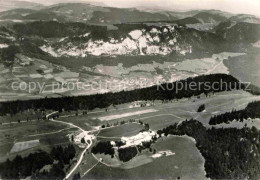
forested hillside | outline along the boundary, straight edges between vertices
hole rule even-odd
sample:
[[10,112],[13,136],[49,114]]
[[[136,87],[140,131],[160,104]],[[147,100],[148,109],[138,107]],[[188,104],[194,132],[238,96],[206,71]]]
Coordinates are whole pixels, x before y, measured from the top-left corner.
[[258,118],[260,118],[260,101],[255,102],[249,103],[245,109],[236,111],[236,110],[231,111],[233,112],[227,112],[223,114],[218,115],[211,117],[210,121],[209,122],[210,125],[214,125],[224,123],[228,123],[234,120],[240,121],[242,122],[247,119],[249,118],[253,119]]
[[[23,179],[31,176],[32,179],[62,179],[65,177],[65,173],[64,169],[65,165],[70,165],[70,161],[74,158],[76,151],[74,145],[69,145],[65,147],[59,146],[53,147],[50,153],[45,152],[41,151],[34,153],[30,153],[27,157],[22,157],[18,155],[12,160],[8,160],[5,162],[0,164],[0,173],[2,178],[7,179]],[[43,169],[46,166],[50,166],[49,171]]]
[[207,129],[198,121],[194,120],[190,120],[182,123],[179,125],[175,124],[163,129],[158,131],[159,134],[172,135],[187,135],[193,137],[196,141],[196,145],[205,159],[205,165],[206,177],[213,179],[260,179],[260,158],[259,154],[260,150],[260,135],[259,131],[254,127],[251,129],[247,128],[239,129],[235,128],[219,129],[211,128],[213,129]]
[[[63,109],[68,110],[87,109],[91,110],[95,108],[103,108],[107,107],[112,104],[116,105],[135,101],[140,100],[148,100],[152,101],[157,100],[172,100],[176,99],[187,98],[199,95],[203,93],[207,94],[213,92],[229,91],[235,89],[243,89],[246,87],[242,84],[240,84],[238,80],[233,77],[229,75],[223,74],[214,74],[210,75],[204,75],[184,80],[178,81],[171,83],[167,83],[146,88],[132,90],[130,91],[123,91],[115,93],[98,94],[94,95],[85,96],[69,97],[53,98],[49,98],[34,100],[3,102],[0,103],[0,115],[12,114],[10,115],[29,109],[54,110],[60,111]],[[191,88],[190,84],[193,84]]]

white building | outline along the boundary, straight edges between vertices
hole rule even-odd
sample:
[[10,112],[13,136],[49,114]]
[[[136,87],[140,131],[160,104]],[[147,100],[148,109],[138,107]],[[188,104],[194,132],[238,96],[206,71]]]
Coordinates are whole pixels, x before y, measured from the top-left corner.
[[147,142],[151,141],[153,136],[156,136],[156,132],[150,130],[148,131],[140,132],[140,133],[134,136],[128,137],[122,137],[121,140],[122,141],[126,144],[122,146],[119,148],[124,148],[132,146],[141,145],[142,145],[143,142]]

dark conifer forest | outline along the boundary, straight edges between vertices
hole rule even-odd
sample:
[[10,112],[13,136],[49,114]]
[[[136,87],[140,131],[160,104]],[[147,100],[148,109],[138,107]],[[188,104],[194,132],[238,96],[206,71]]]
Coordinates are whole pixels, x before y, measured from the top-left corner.
[[[188,98],[193,96],[197,96],[203,93],[207,95],[207,94],[217,92],[226,91],[230,91],[236,89],[244,89],[247,87],[243,84],[240,84],[238,80],[233,77],[234,76],[223,74],[213,74],[209,75],[204,75],[196,77],[178,81],[171,83],[167,83],[150,87],[128,91],[124,91],[113,93],[100,94],[83,96],[65,97],[53,98],[49,98],[30,100],[21,101],[21,100],[5,102],[0,102],[0,117],[8,114],[13,115],[19,112],[30,109],[53,110],[60,111],[63,109],[66,111],[84,109],[92,110],[96,108],[105,108],[111,105],[116,105],[120,104],[127,103],[139,100],[148,100],[152,101],[157,100],[174,100],[184,98]],[[193,83],[193,86],[188,86]]]
[[215,125],[223,123],[228,123],[234,120],[236,120],[242,122],[246,119],[251,118],[251,119],[258,118],[260,117],[260,101],[256,101],[258,102],[253,102],[248,104],[246,108],[242,110],[234,110],[231,112],[227,112],[223,114],[212,116],[209,122],[210,125]]
[[[58,146],[53,148],[50,153],[45,152],[41,151],[34,153],[30,153],[27,157],[22,157],[18,155],[12,160],[6,159],[8,160],[0,165],[0,173],[2,178],[7,179],[24,179],[30,176],[33,179],[63,179],[65,176],[65,172],[64,167],[70,165],[70,161],[75,157],[76,151],[73,145],[69,145],[65,147]],[[52,165],[49,171],[41,170],[45,165]]]
[[205,159],[205,165],[206,177],[213,179],[255,179],[255,180],[260,178],[260,155],[259,157],[260,149],[260,132],[254,127],[251,129],[245,127],[242,129],[233,128],[219,129],[211,128],[213,129],[208,129],[202,125],[203,124],[196,120],[189,120],[191,121],[186,121],[179,125],[175,124],[161,130],[157,130],[159,134],[172,135],[187,135],[193,137],[196,141],[196,145]]

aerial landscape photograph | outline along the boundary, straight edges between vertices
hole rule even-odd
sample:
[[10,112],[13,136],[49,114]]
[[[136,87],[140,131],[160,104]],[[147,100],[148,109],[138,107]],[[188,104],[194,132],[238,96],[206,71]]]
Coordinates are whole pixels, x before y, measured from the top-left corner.
[[0,0],[0,179],[61,180],[107,179],[142,179],[146,180],[169,179],[195,180],[218,179],[260,179],[260,0]]

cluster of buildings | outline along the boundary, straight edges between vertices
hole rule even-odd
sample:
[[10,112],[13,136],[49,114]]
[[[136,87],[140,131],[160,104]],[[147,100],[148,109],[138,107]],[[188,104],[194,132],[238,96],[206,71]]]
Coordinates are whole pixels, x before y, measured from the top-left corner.
[[[142,145],[144,141],[145,142],[149,142],[153,140],[152,139],[154,136],[159,137],[159,136],[155,131],[149,130],[147,131],[141,132],[134,136],[128,137],[122,137],[121,140],[124,144],[123,146],[120,146],[120,148],[132,147],[133,146]],[[115,143],[111,141],[111,145],[112,145]]]
[[[95,139],[95,136],[90,134],[87,133],[89,132],[84,131],[80,133],[76,135],[77,134],[73,135],[74,137],[73,141],[81,148],[85,148],[87,144],[90,144],[88,143]],[[84,143],[83,144],[82,139],[84,139]]]
[[136,101],[132,103],[129,107],[130,108],[143,107],[151,106],[151,104],[149,102],[145,101]]

